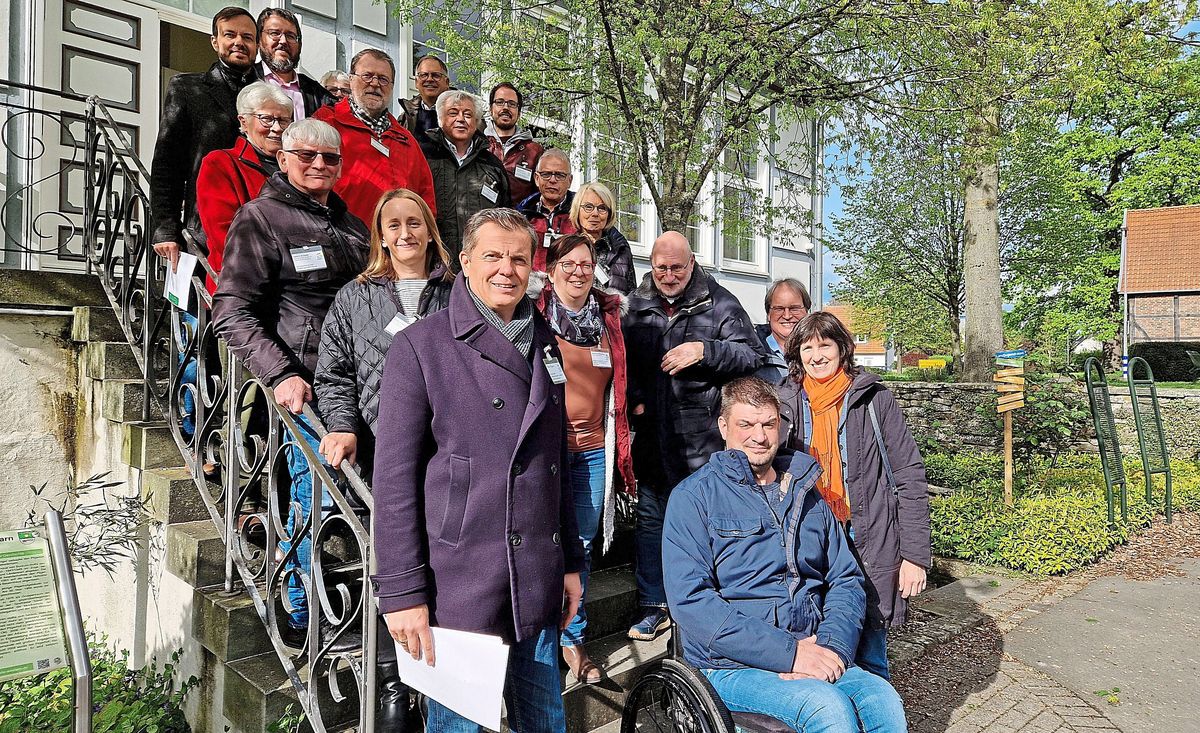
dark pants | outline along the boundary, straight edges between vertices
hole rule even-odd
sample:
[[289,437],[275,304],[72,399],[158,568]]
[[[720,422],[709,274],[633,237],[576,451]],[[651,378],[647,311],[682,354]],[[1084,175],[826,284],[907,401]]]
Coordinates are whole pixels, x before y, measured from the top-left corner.
[[662,553],[662,542],[663,522],[670,490],[639,483],[636,510],[637,523],[635,530],[636,554],[636,571],[635,575],[640,605],[667,608],[667,603],[663,580]]

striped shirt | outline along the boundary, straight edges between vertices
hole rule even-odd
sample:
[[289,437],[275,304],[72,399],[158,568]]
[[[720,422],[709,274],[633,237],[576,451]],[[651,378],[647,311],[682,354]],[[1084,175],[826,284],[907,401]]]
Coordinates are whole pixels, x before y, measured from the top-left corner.
[[468,285],[468,290],[475,305],[486,321],[497,328],[514,346],[523,357],[528,359],[531,351],[533,336],[533,316],[532,305],[527,297],[522,297],[518,303],[512,319],[508,323],[504,323],[497,314],[478,297]]

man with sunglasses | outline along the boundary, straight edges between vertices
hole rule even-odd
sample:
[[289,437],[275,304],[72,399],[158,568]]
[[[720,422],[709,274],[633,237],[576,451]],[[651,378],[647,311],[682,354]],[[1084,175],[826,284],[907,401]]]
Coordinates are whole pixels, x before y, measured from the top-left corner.
[[298,19],[291,11],[281,8],[266,8],[259,14],[257,22],[259,54],[261,61],[255,68],[257,77],[282,89],[293,100],[294,120],[299,121],[313,115],[320,107],[334,104],[334,98],[318,81],[300,72],[299,64],[302,47],[302,36]]
[[[213,304],[214,328],[254,376],[272,388],[276,402],[292,414],[316,454],[320,441],[302,412],[305,404],[313,401],[312,385],[323,321],[339,289],[366,268],[368,230],[333,190],[345,167],[337,131],[322,121],[309,119],[290,125],[282,136],[282,149],[276,154],[281,170],[267,179],[257,197],[240,207],[228,231],[223,268]],[[289,645],[301,647],[308,621],[310,603],[298,573],[308,575],[311,547],[307,537],[293,550],[284,542],[285,564],[299,572],[287,575],[291,615],[280,634]],[[302,516],[289,515],[289,533],[305,521],[313,507],[313,472],[299,450],[289,449],[287,459],[292,480],[290,501],[301,505]],[[345,633],[337,641],[338,649],[347,649],[358,642]],[[323,624],[320,635],[323,644],[331,630]],[[322,496],[323,507],[331,500]]]
[[436,201],[430,168],[417,142],[389,111],[388,106],[395,79],[395,64],[386,53],[377,49],[366,49],[353,56],[350,69],[350,95],[333,106],[321,108],[312,116],[331,125],[340,133],[342,150],[346,158],[341,177],[334,190],[354,215],[363,221],[371,221],[377,201],[385,192],[397,188],[406,188],[415,192],[436,212]]
[[572,181],[571,164],[568,155],[559,148],[549,148],[541,155],[533,178],[538,191],[517,204],[517,210],[525,216],[535,231],[537,237],[533,265],[535,271],[546,272],[547,251],[554,240],[561,236],[576,233],[576,228],[570,217],[570,212],[574,195],[570,188]]
[[440,127],[435,105],[441,94],[450,89],[450,84],[448,68],[442,60],[433,54],[428,54],[419,58],[415,66],[414,77],[418,93],[409,99],[399,99],[402,109],[402,124],[415,138],[419,144],[426,141],[427,131]]

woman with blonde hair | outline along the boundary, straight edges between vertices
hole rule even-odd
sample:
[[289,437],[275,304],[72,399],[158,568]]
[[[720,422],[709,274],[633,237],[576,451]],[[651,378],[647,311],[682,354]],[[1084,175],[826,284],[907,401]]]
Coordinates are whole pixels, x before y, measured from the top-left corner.
[[596,256],[595,284],[604,289],[617,291],[625,295],[631,292],[637,284],[631,249],[628,241],[615,225],[615,199],[610,189],[602,183],[594,181],[583,184],[574,197],[569,216],[577,232],[587,235],[593,243]]

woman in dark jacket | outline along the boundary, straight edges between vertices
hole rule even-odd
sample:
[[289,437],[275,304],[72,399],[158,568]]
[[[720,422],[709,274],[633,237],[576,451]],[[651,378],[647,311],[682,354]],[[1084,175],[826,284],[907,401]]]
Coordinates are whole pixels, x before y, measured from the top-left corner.
[[922,458],[894,397],[878,377],[854,367],[854,340],[847,328],[831,313],[819,312],[806,316],[794,329],[785,351],[792,374],[781,389],[781,441],[790,449],[808,451],[823,468],[818,488],[837,518],[846,525],[852,546],[866,576],[867,613],[856,656],[856,664],[888,680],[886,649],[886,629],[906,622],[907,600],[923,591],[931,558],[928,490]]
[[576,231],[587,235],[594,245],[596,257],[595,281],[601,287],[627,295],[637,286],[637,282],[631,249],[627,240],[615,225],[615,199],[609,188],[600,182],[589,182],[582,185],[573,199],[569,217]]
[[612,539],[615,516],[615,490],[635,493],[626,397],[627,387],[625,345],[620,323],[624,297],[598,289],[595,279],[596,258],[591,239],[579,233],[555,239],[547,251],[548,284],[537,297],[539,307],[554,333],[563,356],[568,443],[568,462],[579,534],[585,552],[581,577],[584,596],[575,615],[559,637],[564,657],[576,679],[585,684],[596,684],[603,678],[603,671],[592,662],[582,644],[587,621],[585,604],[592,549],[598,531],[603,527],[602,551],[607,551]]

